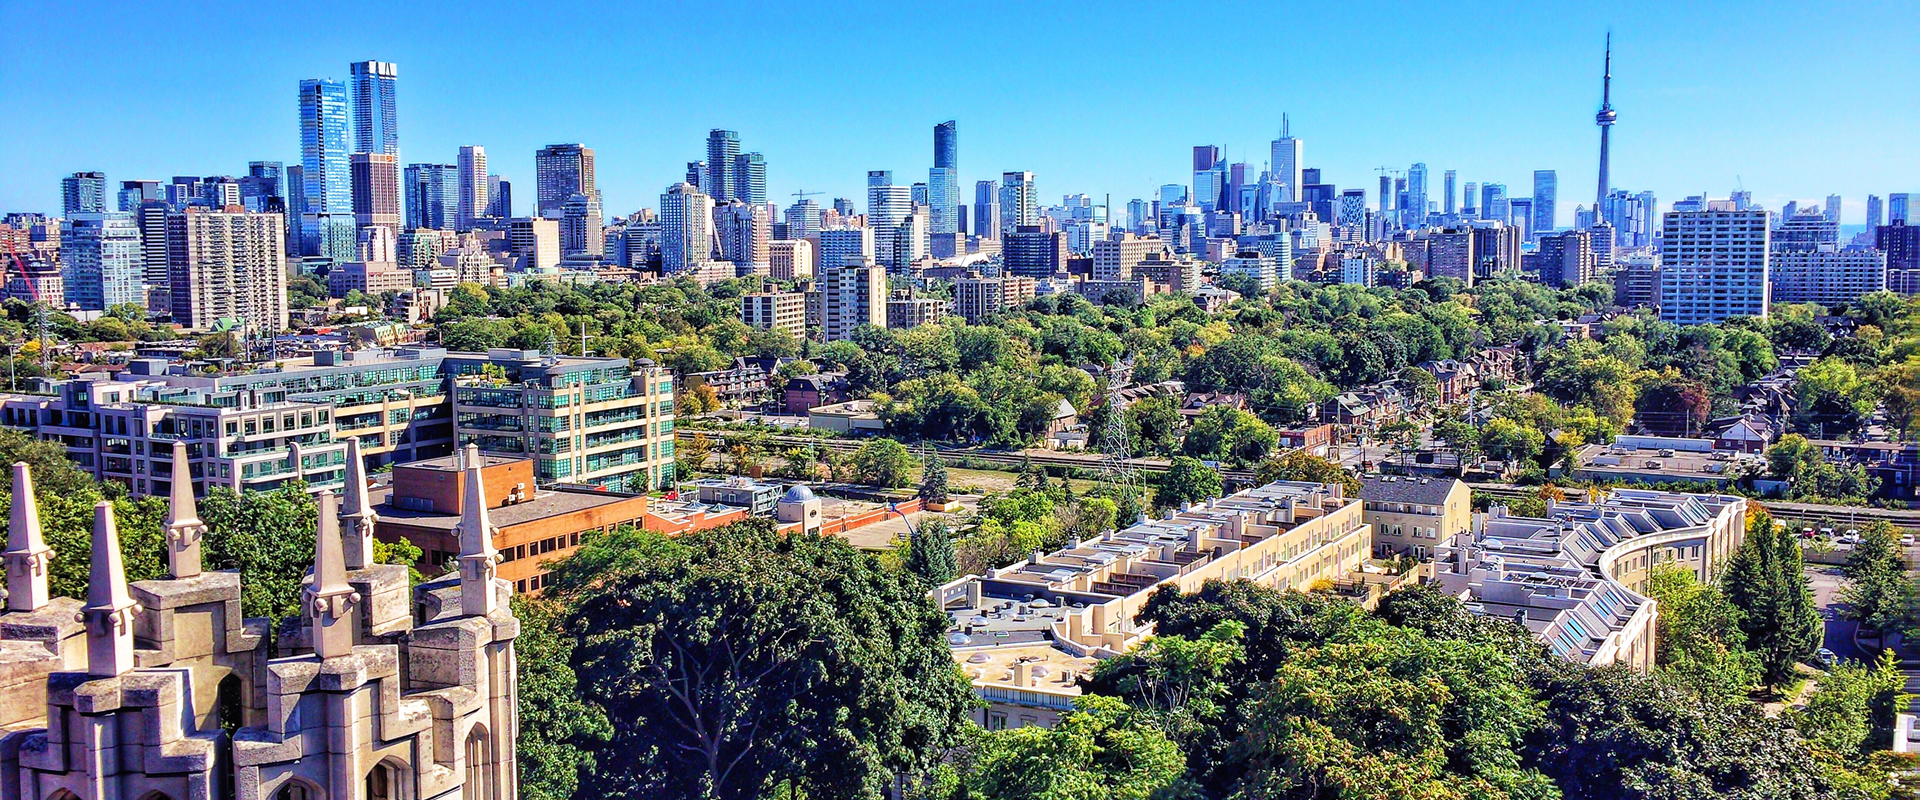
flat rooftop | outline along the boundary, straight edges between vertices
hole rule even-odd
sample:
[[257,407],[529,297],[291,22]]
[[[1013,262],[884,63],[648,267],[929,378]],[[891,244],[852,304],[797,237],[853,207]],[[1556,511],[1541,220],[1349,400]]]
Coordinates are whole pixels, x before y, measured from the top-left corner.
[[[494,526],[503,529],[544,519],[635,500],[635,495],[578,490],[549,490],[536,492],[530,500],[488,510],[488,519]],[[404,509],[389,503],[392,492],[391,484],[369,488],[369,499],[377,508],[381,519],[423,528],[443,529],[450,532],[459,524],[460,514]]]

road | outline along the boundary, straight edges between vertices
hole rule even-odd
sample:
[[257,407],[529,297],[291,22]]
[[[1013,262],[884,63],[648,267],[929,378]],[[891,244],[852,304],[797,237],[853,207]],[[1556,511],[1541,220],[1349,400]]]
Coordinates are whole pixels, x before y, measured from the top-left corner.
[[[1808,565],[1806,572],[1815,596],[1816,603],[1824,619],[1824,646],[1833,651],[1839,659],[1867,663],[1877,659],[1882,648],[1872,637],[1864,638],[1864,647],[1856,645],[1855,638],[1857,623],[1841,618],[1839,613],[1846,605],[1840,601],[1840,594],[1844,581],[1839,567],[1823,565]],[[1913,661],[1907,647],[1902,647],[1900,654],[1903,658],[1901,669],[1906,678],[1906,691],[1916,696],[1909,709],[1920,714],[1920,662]]]

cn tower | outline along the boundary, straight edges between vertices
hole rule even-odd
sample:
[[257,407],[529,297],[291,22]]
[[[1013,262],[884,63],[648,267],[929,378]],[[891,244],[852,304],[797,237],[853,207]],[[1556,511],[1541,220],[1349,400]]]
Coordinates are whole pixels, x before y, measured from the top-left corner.
[[1600,149],[1597,199],[1594,207],[1596,215],[1600,213],[1609,192],[1609,130],[1618,117],[1610,102],[1611,63],[1610,52],[1610,31],[1607,40],[1603,85],[1603,101],[1595,120],[1600,129]]

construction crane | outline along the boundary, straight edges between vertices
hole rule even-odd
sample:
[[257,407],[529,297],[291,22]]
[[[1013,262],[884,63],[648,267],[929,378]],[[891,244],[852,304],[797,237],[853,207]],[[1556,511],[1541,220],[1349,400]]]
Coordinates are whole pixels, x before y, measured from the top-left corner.
[[818,191],[812,191],[812,192],[801,190],[791,194],[799,199],[797,202],[804,202],[809,195],[822,195],[826,192]]
[[5,242],[8,258],[12,265],[18,272],[21,278],[26,285],[34,303],[38,304],[42,302],[38,285],[32,278],[24,259],[17,251],[12,240],[8,238]]

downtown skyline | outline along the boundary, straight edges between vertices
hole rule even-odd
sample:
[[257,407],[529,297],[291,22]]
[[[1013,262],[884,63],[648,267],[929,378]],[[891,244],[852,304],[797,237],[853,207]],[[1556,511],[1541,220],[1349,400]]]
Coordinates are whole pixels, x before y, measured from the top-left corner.
[[[821,56],[819,89],[797,105],[771,93],[765,103],[728,103],[725,97],[786,85],[771,74],[740,82],[737,65],[718,66],[706,78],[651,60],[644,94],[616,81],[581,88],[566,80],[490,78],[494,91],[482,91],[462,76],[472,56],[380,34],[321,36],[327,41],[275,51],[256,69],[212,73],[153,86],[108,76],[104,64],[76,64],[79,92],[15,85],[26,104],[72,124],[9,128],[0,151],[0,210],[58,209],[58,177],[80,170],[104,170],[112,182],[187,174],[244,174],[247,160],[300,161],[293,87],[303,78],[347,79],[347,62],[374,59],[399,64],[400,163],[449,163],[463,143],[486,146],[492,171],[531,189],[534,150],[558,142],[580,142],[599,152],[598,179],[609,217],[650,206],[702,153],[709,128],[736,130],[766,156],[768,199],[784,208],[798,189],[861,201],[867,170],[890,169],[905,182],[923,179],[933,161],[927,130],[946,118],[960,121],[960,187],[1010,171],[1033,171],[1042,203],[1073,192],[1112,197],[1115,207],[1191,177],[1186,167],[1192,145],[1221,145],[1223,159],[1262,169],[1284,113],[1306,146],[1304,163],[1342,189],[1365,188],[1374,204],[1377,167],[1455,170],[1461,180],[1524,187],[1535,169],[1556,170],[1562,182],[1558,215],[1564,225],[1588,198],[1597,166],[1594,115],[1600,104],[1600,57],[1608,20],[1577,34],[1480,49],[1479,57],[1497,63],[1522,54],[1528,70],[1487,72],[1452,56],[1440,57],[1404,87],[1341,90],[1308,80],[1275,82],[1230,75],[1197,79],[1192,115],[1127,101],[1115,91],[1065,93],[1067,83],[1039,79],[1047,91],[1015,82],[986,91],[966,80],[929,81],[921,92],[847,107],[846,89],[831,79],[844,58]],[[1644,8],[1615,21],[1613,186],[1674,198],[1746,188],[1760,204],[1817,203],[1833,192],[1845,197],[1845,224],[1864,221],[1866,195],[1920,190],[1914,153],[1890,143],[1919,122],[1900,88],[1866,92],[1882,103],[1845,102],[1857,89],[1834,83],[1832,108],[1808,119],[1769,64],[1752,61],[1784,33],[1792,15],[1739,19],[1679,52],[1655,22],[1666,12]],[[1858,58],[1894,75],[1911,56],[1808,35],[1798,51],[1837,72]],[[644,56],[635,45],[579,57],[609,70]],[[1371,47],[1345,69],[1363,84],[1384,75]],[[142,136],[211,110],[190,138]],[[904,66],[874,71],[884,84],[940,73]],[[1111,19],[1036,20],[1092,34],[1111,25]],[[719,99],[658,113],[658,106],[703,90]],[[1298,68],[1296,55],[1253,57],[1247,67]],[[41,45],[29,45],[18,60],[29,67],[58,60]],[[1776,139],[1809,135],[1794,129],[1831,128],[1831,138],[1797,144]],[[528,106],[562,107],[578,98],[579,113],[528,114]],[[51,32],[79,22],[51,9],[43,17]],[[1090,46],[1076,35],[1063,42],[1062,62]],[[1381,26],[1378,37],[1388,45],[1405,34],[1398,23]],[[1736,124],[1718,110],[1736,101],[1749,109]],[[760,13],[775,29],[787,13],[770,7]],[[111,25],[132,24],[145,12],[129,8]],[[519,196],[515,214],[531,213],[531,192]],[[778,48],[739,61],[758,62],[783,52]],[[1701,71],[1699,61],[1740,63]],[[103,111],[127,123],[98,125]]]

